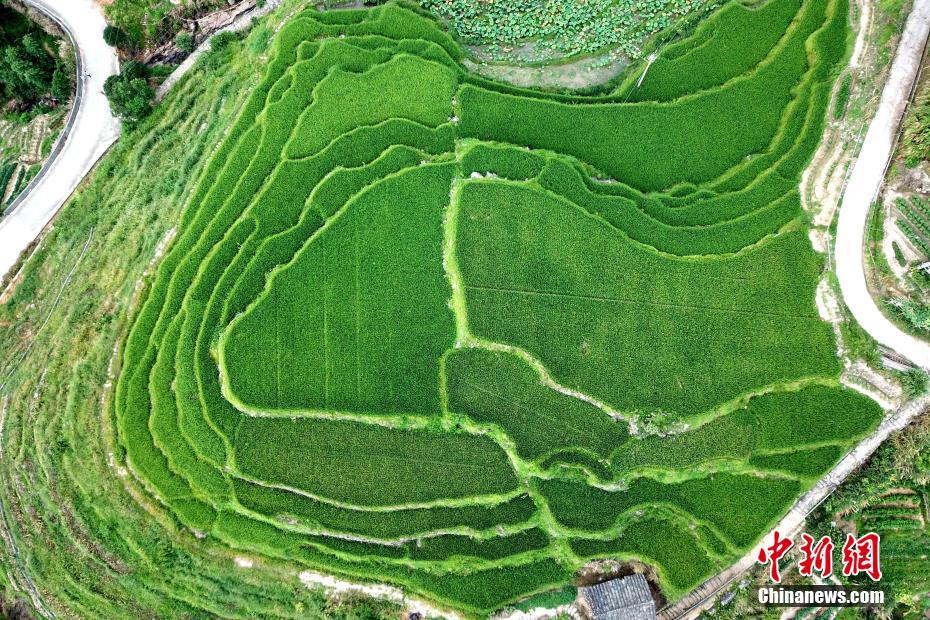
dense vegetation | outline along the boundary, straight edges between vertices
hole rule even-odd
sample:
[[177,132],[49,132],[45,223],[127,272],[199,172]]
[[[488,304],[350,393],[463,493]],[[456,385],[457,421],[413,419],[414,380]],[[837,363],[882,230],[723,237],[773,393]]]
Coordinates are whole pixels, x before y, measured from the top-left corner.
[[895,434],[877,450],[866,466],[859,471],[826,502],[821,520],[824,528],[828,522],[851,522],[858,531],[877,531],[882,537],[882,576],[881,587],[887,591],[886,604],[888,611],[896,610],[896,617],[917,617],[924,614],[930,605],[927,594],[930,589],[930,563],[926,560],[930,545],[930,515],[927,510],[930,497],[930,416],[924,414],[909,427]]
[[905,118],[897,156],[903,159],[905,166],[909,168],[915,167],[921,163],[930,160],[930,85],[924,83],[912,103]]
[[[364,11],[301,12],[277,35],[268,71],[200,177],[167,253],[149,282],[123,349],[114,405],[122,461],[185,527],[229,546],[361,579],[391,581],[450,607],[480,613],[566,582],[572,570],[592,557],[638,557],[655,565],[669,597],[687,590],[746,548],[879,417],[878,407],[841,387],[832,331],[818,316],[812,298],[823,264],[807,242],[796,185],[822,131],[836,68],[845,55],[848,5],[842,0],[773,0],[759,10],[731,4],[694,35],[664,52],[655,75],[600,97],[545,95],[485,81],[461,68],[462,50],[433,20],[396,3]],[[694,76],[695,57],[709,47],[734,59]],[[735,54],[737,34],[756,44],[750,58]],[[689,75],[688,92],[680,91],[678,75]]]
[[[895,216],[894,223],[917,253],[917,258],[908,264],[901,250],[894,243],[895,257],[899,265],[907,267],[905,295],[898,290],[893,296],[886,298],[886,305],[893,316],[899,319],[902,324],[918,334],[926,334],[930,329],[930,307],[926,302],[926,292],[930,284],[930,275],[920,267],[930,256],[930,200],[917,194],[906,197],[900,195],[894,199]],[[902,151],[917,147],[913,145],[902,146]]]
[[[799,609],[796,617],[823,620],[859,620],[885,618],[912,620],[926,617],[930,607],[930,564],[927,560],[930,547],[930,515],[928,509],[930,474],[930,417],[925,412],[909,426],[893,434],[858,471],[854,472],[807,520],[805,528],[815,539],[827,534],[838,544],[834,552],[834,572],[830,580],[834,583],[882,588],[885,592],[885,605],[862,608],[852,607],[839,610],[815,606]],[[701,620],[740,620],[747,618],[774,620],[780,617],[782,609],[760,604],[756,595],[756,587],[771,584],[768,567],[760,565],[737,584],[732,584],[728,592],[700,616]],[[841,544],[849,533],[860,535],[874,530],[881,536],[880,559],[882,578],[876,585],[867,575],[843,576],[841,569]],[[804,557],[796,545],[781,564],[782,584],[790,586],[823,583],[820,579],[800,576],[797,563]]]
[[[576,568],[594,557],[637,558],[655,566],[666,597],[678,597],[749,547],[881,414],[874,402],[841,388],[832,330],[817,317],[813,292],[824,266],[809,245],[796,186],[820,138],[836,70],[846,53],[846,0],[771,0],[762,10],[729,4],[691,37],[663,51],[658,72],[603,96],[552,95],[490,83],[461,68],[462,49],[432,19],[394,2],[367,11],[296,11],[265,49],[270,26],[204,62],[110,157],[34,258],[1,317],[0,344],[8,352],[2,378],[4,528],[13,539],[11,588],[37,596],[58,612],[102,616],[338,616],[295,578],[304,568],[397,585],[448,607],[481,614],[538,592],[562,588]],[[728,59],[699,77],[688,67],[707,45]],[[756,32],[753,58],[735,57],[727,37]],[[147,273],[147,263],[167,229],[174,229],[166,251]],[[691,76],[687,93],[677,89],[679,75]]]
[[136,61],[129,61],[122,66],[120,73],[108,77],[104,85],[104,92],[107,97],[114,115],[122,119],[130,128],[151,113],[155,93],[148,81],[148,67]]
[[644,38],[671,25],[705,4],[702,0],[651,0],[642,3],[631,0],[591,0],[583,3],[570,0],[491,0],[479,3],[468,0],[420,0],[421,5],[449,22],[453,30],[465,43],[488,46],[492,56],[508,57],[504,50],[526,44],[538,46],[550,53],[566,56],[615,49],[632,58],[639,58]]
[[151,48],[172,40],[178,32],[188,25],[188,21],[226,6],[226,2],[219,0],[184,0],[177,2],[170,0],[114,0],[105,5],[106,18],[110,25],[107,42],[127,51],[134,51]]
[[0,112],[26,112],[44,99],[68,100],[71,92],[69,61],[60,57],[58,53],[58,41],[46,33],[37,25],[21,14],[0,2]]
[[[469,0],[416,0],[420,6],[446,21],[459,38],[467,44],[481,46],[490,57],[526,59],[558,57],[607,51],[637,59],[648,37],[694,15],[700,9],[713,9],[714,5],[703,0],[650,0],[646,3],[627,0],[590,0],[583,2],[568,0],[492,0],[481,2]],[[104,7],[111,26],[106,35],[110,44],[129,52],[149,50],[179,37],[178,46],[183,50],[190,36],[186,31],[193,21],[217,10],[228,8],[223,0],[113,0]],[[317,7],[344,7],[351,3],[338,0],[322,0]],[[522,46],[534,49],[527,54],[517,53]],[[380,4],[379,0],[367,0],[366,5]]]
[[[282,561],[267,563],[251,555],[255,567],[246,570],[234,562],[236,555],[214,539],[200,539],[181,527],[147,494],[146,487],[115,461],[115,436],[105,403],[109,402],[108,364],[114,358],[114,346],[127,327],[136,298],[135,285],[176,219],[214,145],[240,112],[266,61],[268,30],[258,29],[220,64],[198,66],[134,132],[125,133],[61,213],[55,225],[27,262],[14,294],[0,304],[0,480],[0,616],[31,610],[30,617],[39,617],[38,606],[57,617],[114,618],[193,618],[227,616],[258,618],[398,618],[398,605],[352,597],[333,600],[301,583],[298,565]],[[512,518],[523,522],[530,508],[513,501]],[[462,512],[469,524],[484,515]],[[503,512],[479,510],[497,521]],[[284,16],[272,16],[272,29]]]

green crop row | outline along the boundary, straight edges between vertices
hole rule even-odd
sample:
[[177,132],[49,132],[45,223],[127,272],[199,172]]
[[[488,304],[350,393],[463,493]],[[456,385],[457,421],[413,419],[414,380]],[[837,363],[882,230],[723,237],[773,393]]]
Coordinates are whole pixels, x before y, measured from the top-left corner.
[[349,422],[307,419],[246,418],[241,422],[235,442],[236,462],[241,471],[262,480],[303,490],[318,496],[356,505],[370,506],[421,503],[446,498],[459,498],[506,493],[516,490],[517,482],[504,453],[488,439],[467,435],[396,430]]
[[[626,444],[616,450],[612,456],[613,464],[618,471],[629,471],[638,468],[689,468],[714,459],[746,459],[758,451],[781,450],[816,442],[848,443],[865,435],[880,415],[879,407],[852,391],[815,385],[797,391],[777,392],[752,398],[744,407],[692,429],[666,438],[652,437]],[[823,448],[768,456],[753,456],[750,462],[764,469],[785,470],[806,475],[823,475],[840,457],[834,445]],[[834,423],[840,414],[849,423],[840,427]]]
[[[786,233],[752,250],[725,259],[684,261],[642,247],[573,205],[527,186],[483,180],[466,183],[461,193],[457,250],[463,277],[470,329],[485,339],[520,347],[544,363],[558,382],[596,397],[621,410],[663,410],[678,416],[694,415],[750,391],[790,378],[835,374],[838,368],[829,327],[819,319],[809,294],[820,274],[820,262],[802,233]],[[623,266],[605,272],[604,265]]]
[[919,506],[896,506],[875,505],[867,507],[860,516],[865,519],[871,519],[890,516],[920,516],[920,511]]
[[930,201],[927,200],[917,195],[912,195],[909,200],[910,204],[925,218],[930,219]]
[[919,231],[925,235],[930,235],[930,223],[923,217],[918,209],[917,203],[907,201],[901,198],[896,200],[896,205],[910,224],[916,227]]
[[866,514],[861,518],[862,526],[871,530],[885,531],[886,530],[920,530],[924,529],[924,523],[918,519],[913,519],[902,516],[873,516]]
[[693,479],[674,484],[667,484],[644,478],[636,479],[626,489],[610,491],[573,482],[554,480],[540,481],[540,488],[557,520],[566,527],[576,530],[591,532],[609,530],[616,526],[621,515],[635,509],[650,506],[663,506],[676,507],[711,525],[738,548],[746,549],[779,517],[786,511],[802,486],[795,481],[778,478],[764,478],[748,475],[716,474],[709,477]]
[[635,521],[626,526],[616,538],[609,541],[578,538],[572,540],[571,545],[573,551],[582,558],[616,557],[640,559],[656,564],[672,585],[680,592],[685,592],[694,587],[713,574],[718,567],[707,555],[706,551],[691,532],[674,522],[667,520],[644,519]]
[[[677,44],[650,65],[644,77],[640,71],[633,74],[625,88],[630,101],[667,101],[717,86],[746,72],[764,60],[789,26],[801,7],[800,0],[771,0],[760,7],[752,8],[740,3],[728,3],[717,13],[714,20],[704,22],[695,34],[696,46],[687,39]],[[637,85],[642,76],[642,83]]]
[[[453,607],[480,613],[565,582],[579,558],[622,556],[654,561],[667,592],[681,594],[758,538],[797,493],[875,423],[878,411],[861,397],[834,386],[839,369],[831,330],[817,316],[812,297],[823,264],[807,243],[795,186],[821,135],[832,73],[845,44],[845,0],[774,0],[758,9],[727,5],[691,37],[661,53],[640,90],[668,101],[625,102],[621,92],[605,97],[555,95],[496,84],[465,71],[460,47],[430,17],[394,2],[362,11],[299,12],[275,37],[267,73],[205,168],[127,335],[116,393],[116,428],[133,471],[181,523],[231,546],[360,579],[391,581]],[[640,423],[665,416],[697,425],[685,433],[631,439],[629,423],[611,419],[607,406]],[[678,482],[682,471],[710,460],[731,471]],[[609,483],[630,488],[608,492],[581,481],[580,468]],[[708,54],[732,56],[701,74],[688,69]],[[676,519],[629,520],[633,510],[665,510]],[[546,522],[537,512],[545,500],[561,526]],[[806,381],[813,385],[785,393],[783,386]],[[681,514],[697,522],[693,530],[680,527]],[[549,540],[577,534],[565,547]],[[664,469],[663,482],[642,477]]]
[[541,384],[535,370],[515,356],[481,349],[454,350],[445,360],[446,389],[448,394],[448,409],[457,414],[465,414],[476,421],[497,424],[515,443],[518,454],[528,460],[536,460],[552,452],[569,448],[588,451],[606,460],[613,450],[628,440],[629,434],[626,423],[616,421],[595,406],[552,390]]
[[348,211],[311,238],[290,264],[270,277],[267,290],[242,316],[231,322],[219,343],[220,365],[232,398],[249,408],[267,411],[301,409],[334,409],[339,411],[433,413],[439,410],[438,360],[454,339],[453,318],[446,304],[451,292],[441,268],[443,208],[448,201],[449,185],[454,171],[450,164],[435,164],[404,171],[373,183],[347,205]]
[[433,597],[446,604],[476,613],[486,612],[530,594],[543,591],[563,582],[568,576],[566,569],[550,559],[534,560],[519,565],[473,570],[458,574],[434,574],[412,571],[408,568],[364,561],[351,561],[323,551],[317,537],[312,545],[306,536],[298,535],[227,512],[220,515],[214,534],[233,548],[255,550],[271,556],[301,563],[316,568],[347,574],[366,581],[387,579],[407,585],[417,590],[431,592]]
[[[827,0],[818,0],[804,4],[801,16],[785,39],[753,73],[718,88],[668,103],[610,104],[570,104],[518,97],[468,85],[461,87],[458,94],[460,129],[464,135],[547,149],[578,157],[619,180],[645,190],[663,189],[684,181],[698,184],[711,180],[739,162],[747,154],[761,150],[775,137],[783,109],[792,101],[791,92],[807,70],[807,41],[823,23]],[[846,14],[836,0],[828,24],[837,23],[844,33]],[[840,56],[846,42],[829,39],[825,44],[840,45]],[[693,131],[696,122],[701,122],[701,131]],[[744,110],[753,110],[751,122]]]
[[500,504],[377,511],[364,511],[348,509],[283,490],[236,478],[233,482],[237,501],[249,510],[277,518],[293,518],[307,528],[314,527],[337,534],[364,535],[383,540],[418,537],[441,531],[483,531],[502,526],[517,526],[532,520],[536,507],[532,500],[524,495]]
[[799,449],[788,452],[773,454],[763,454],[753,455],[749,461],[752,466],[771,471],[779,471],[805,478],[817,479],[838,462],[841,456],[841,448],[832,445],[804,450]]
[[[187,314],[195,316],[205,312],[206,307],[212,308],[212,316],[216,316],[216,309],[219,301],[207,286],[212,282],[216,283],[225,279],[228,286],[231,278],[227,278],[227,271],[223,271],[228,265],[230,255],[236,257],[242,255],[241,251],[230,253],[225,248],[223,252],[212,251],[206,254],[207,259],[204,263],[205,268],[198,268],[196,272],[189,271],[193,287],[185,290],[178,286],[174,290],[184,295],[182,306]],[[238,244],[229,242],[237,238],[243,239],[246,244],[250,243],[252,239],[257,239],[256,231],[262,226],[262,222],[258,221],[254,226],[244,226],[237,224],[220,237],[212,236],[205,240],[202,234],[191,248],[196,252],[198,246],[208,248],[209,239],[214,239],[223,243],[217,248],[224,248],[230,245],[234,247]],[[181,359],[191,360],[192,355],[178,353],[177,357],[179,369],[184,364],[192,364],[192,361],[180,362]],[[199,337],[205,334],[202,326],[198,329],[191,329],[189,337]],[[208,227],[222,233],[221,220],[214,219],[214,223]],[[174,321],[167,327],[165,333],[174,338],[173,331],[178,323]],[[238,462],[247,461],[248,453],[244,452],[236,454]],[[500,474],[494,474],[489,477],[498,483],[507,477],[501,478]],[[206,353],[210,347],[198,343],[194,348],[200,347],[201,352]],[[421,465],[425,467],[436,465],[433,461],[427,460]],[[185,321],[184,324],[196,327],[196,323],[192,321]],[[473,464],[462,462],[462,467],[468,469]],[[189,265],[193,258],[189,257],[184,261]],[[410,448],[402,448],[400,452],[409,452]],[[176,446],[170,448],[166,447],[167,452],[171,452]],[[371,148],[366,144],[365,150],[370,152]],[[176,280],[179,274],[173,274]],[[448,189],[444,189],[443,194],[447,193]],[[228,258],[223,259],[224,252]],[[202,390],[202,383],[198,388]],[[467,476],[464,480],[471,480]],[[394,143],[392,139],[388,144]],[[189,391],[191,395],[195,391]],[[196,368],[196,364],[191,367]],[[215,269],[215,273],[211,274]]]
[[896,222],[898,227],[911,242],[926,256],[930,256],[930,245],[917,231],[911,221],[904,219],[898,219]]

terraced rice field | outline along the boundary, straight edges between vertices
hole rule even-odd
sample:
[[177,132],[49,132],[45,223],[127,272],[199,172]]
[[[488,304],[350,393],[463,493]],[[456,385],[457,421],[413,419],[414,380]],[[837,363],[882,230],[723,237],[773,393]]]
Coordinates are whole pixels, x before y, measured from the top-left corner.
[[678,597],[742,553],[881,416],[875,403],[841,387],[832,329],[818,317],[813,294],[824,264],[808,242],[796,185],[820,138],[834,80],[847,48],[848,0],[772,0],[757,9],[729,3],[684,40],[666,48],[637,89],[638,73],[609,96],[553,95],[492,83],[462,69],[462,51],[434,20],[394,2],[363,11],[300,12],[276,35],[268,72],[208,165],[152,280],[125,342],[115,404],[119,435],[130,470],[185,526],[230,546],[364,581],[390,582],[450,608],[478,614],[565,584],[582,564],[597,557],[635,558],[654,565],[666,596]]

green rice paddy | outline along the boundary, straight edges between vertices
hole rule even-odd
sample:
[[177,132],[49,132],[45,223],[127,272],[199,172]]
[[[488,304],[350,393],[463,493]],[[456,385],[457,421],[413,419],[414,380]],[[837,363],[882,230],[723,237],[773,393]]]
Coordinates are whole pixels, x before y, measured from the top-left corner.
[[275,35],[267,72],[204,170],[171,243],[149,281],[124,345],[115,397],[117,430],[130,472],[188,529],[225,545],[361,581],[389,582],[448,608],[479,615],[566,584],[581,565],[594,558],[637,559],[654,565],[667,598],[679,597],[747,550],[882,414],[873,401],[841,387],[833,328],[818,317],[813,294],[825,266],[810,244],[796,186],[821,137],[833,83],[847,50],[848,0],[770,0],[760,8],[728,3],[690,36],[665,49],[637,87],[639,72],[606,96],[575,96],[516,89],[465,71],[460,46],[432,19],[393,1],[367,11],[299,12]]

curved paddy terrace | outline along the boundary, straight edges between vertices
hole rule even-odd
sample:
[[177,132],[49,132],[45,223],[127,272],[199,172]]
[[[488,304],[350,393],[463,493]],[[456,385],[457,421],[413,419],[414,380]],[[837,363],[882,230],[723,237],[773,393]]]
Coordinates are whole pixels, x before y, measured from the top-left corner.
[[825,266],[808,242],[797,184],[821,137],[833,81],[847,55],[847,0],[771,0],[755,8],[728,3],[683,40],[664,48],[638,87],[638,72],[607,96],[577,96],[526,90],[489,81],[462,68],[463,51],[434,20],[404,5],[389,3],[369,10],[297,13],[275,36],[266,73],[203,172],[131,323],[114,398],[117,430],[130,472],[179,524],[226,546],[362,581],[388,582],[449,608],[478,615],[568,582],[573,572],[595,557],[634,558],[655,566],[664,595],[673,600],[741,555],[882,416],[875,402],[842,387],[833,331],[818,315],[813,294]]

